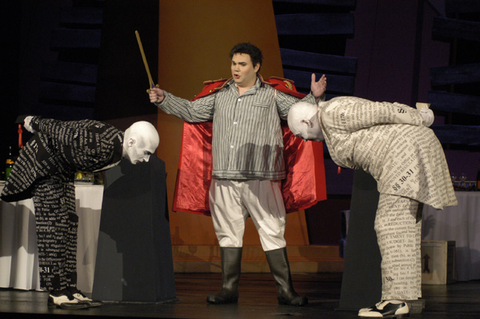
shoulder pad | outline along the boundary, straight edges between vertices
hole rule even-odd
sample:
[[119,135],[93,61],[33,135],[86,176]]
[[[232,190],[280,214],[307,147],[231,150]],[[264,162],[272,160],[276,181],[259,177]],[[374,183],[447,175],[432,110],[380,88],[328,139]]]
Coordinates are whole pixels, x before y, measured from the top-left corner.
[[203,81],[204,86],[201,92],[194,97],[193,100],[215,93],[221,89],[228,83],[230,79],[225,79],[221,78],[223,79]]
[[266,80],[262,80],[262,82],[269,85],[278,90],[298,98],[302,98],[306,95],[297,91],[293,80],[288,79],[280,77],[272,76]]
[[290,79],[283,78],[281,77],[272,76],[267,80],[273,83],[285,85],[284,86],[292,91],[294,88],[294,81]]
[[220,78],[222,79],[212,80],[207,80],[203,82],[204,85],[208,85],[219,82],[225,82],[228,80],[224,78]]

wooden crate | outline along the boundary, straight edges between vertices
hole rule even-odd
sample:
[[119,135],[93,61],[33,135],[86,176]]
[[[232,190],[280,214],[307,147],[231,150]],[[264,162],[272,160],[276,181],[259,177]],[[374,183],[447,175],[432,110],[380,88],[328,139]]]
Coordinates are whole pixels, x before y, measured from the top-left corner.
[[422,284],[438,285],[451,283],[456,281],[455,258],[456,252],[455,241],[431,240],[422,240],[421,254],[422,262]]

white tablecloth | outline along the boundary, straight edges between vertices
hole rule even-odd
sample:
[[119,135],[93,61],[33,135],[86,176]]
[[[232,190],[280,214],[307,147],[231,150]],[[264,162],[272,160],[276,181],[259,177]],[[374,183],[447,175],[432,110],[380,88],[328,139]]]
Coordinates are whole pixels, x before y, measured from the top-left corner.
[[457,198],[459,203],[457,206],[445,208],[444,210],[436,210],[428,206],[424,206],[423,215],[422,238],[428,240],[451,240],[456,242],[456,275],[458,281],[476,280],[480,279],[480,192],[456,192]]
[[[0,288],[7,288],[40,290],[39,282],[37,248],[35,229],[35,219],[32,199],[12,203],[5,202],[0,200]],[[77,254],[78,289],[88,293],[92,292],[94,275],[103,193],[103,185],[76,185],[76,207],[79,218]],[[0,184],[0,193],[3,188]]]

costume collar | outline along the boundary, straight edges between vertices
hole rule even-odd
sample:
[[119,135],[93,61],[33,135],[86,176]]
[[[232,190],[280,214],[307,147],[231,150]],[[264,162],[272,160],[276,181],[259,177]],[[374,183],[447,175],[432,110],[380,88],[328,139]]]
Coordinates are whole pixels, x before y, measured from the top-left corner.
[[120,161],[122,157],[123,152],[123,148],[124,132],[119,132],[115,138],[114,141],[114,153],[112,158],[112,162],[114,163]]

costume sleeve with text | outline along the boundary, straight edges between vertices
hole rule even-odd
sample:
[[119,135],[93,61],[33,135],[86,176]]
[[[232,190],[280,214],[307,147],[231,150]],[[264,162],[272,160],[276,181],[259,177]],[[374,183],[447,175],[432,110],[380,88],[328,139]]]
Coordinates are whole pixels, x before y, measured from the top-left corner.
[[75,170],[95,171],[120,160],[121,156],[123,136],[123,132],[108,124],[98,121],[91,120],[63,121],[52,119],[45,119],[37,117],[33,117],[31,124],[32,128],[40,135],[41,139],[52,146],[52,150],[48,156],[53,156],[52,152],[57,153],[68,166]]
[[[419,111],[409,106],[400,103],[376,102],[365,99],[354,97],[338,97],[325,102],[322,112],[321,121],[333,129],[339,131],[352,132],[377,125],[386,124],[408,124],[420,126],[424,121]],[[334,113],[339,116],[333,116]]]
[[332,158],[337,165],[354,169],[362,169],[371,175],[377,182],[378,192],[400,196],[407,197],[440,209],[446,206],[451,206],[457,203],[453,189],[449,172],[442,146],[431,129],[422,125],[423,119],[417,110],[398,103],[374,102],[354,97],[340,97],[321,104],[319,115],[325,140]]

